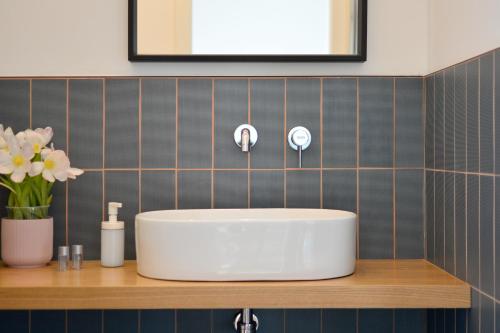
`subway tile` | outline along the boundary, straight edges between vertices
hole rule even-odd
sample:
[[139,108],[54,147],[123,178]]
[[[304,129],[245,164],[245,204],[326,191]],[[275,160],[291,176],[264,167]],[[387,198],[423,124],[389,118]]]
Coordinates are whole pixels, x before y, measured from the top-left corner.
[[466,171],[466,134],[467,130],[466,125],[467,120],[466,117],[466,64],[461,64],[456,66],[455,67],[455,95],[454,93],[455,118],[455,169],[459,171]]
[[393,165],[393,106],[393,79],[387,78],[361,78],[359,81],[359,117],[360,157],[359,165],[366,167],[388,167]]
[[495,58],[494,62],[495,66],[495,71],[494,75],[495,85],[494,97],[495,103],[494,107],[495,113],[495,173],[500,174],[500,134],[500,121],[497,121],[497,119],[500,119],[500,50],[495,51]]
[[286,171],[286,208],[320,208],[320,171],[301,170],[299,171]]
[[465,211],[466,203],[466,178],[464,174],[456,173],[455,176],[455,258],[456,262],[455,271],[455,275],[462,280],[466,280],[466,257],[467,259],[466,250],[466,209]]
[[175,171],[144,171],[143,169],[141,176],[141,211],[161,210],[170,209],[175,209]]
[[384,259],[393,258],[393,199],[392,195],[393,189],[393,176],[392,171],[384,170],[361,170],[359,176],[359,203],[360,207],[359,216],[359,255],[361,259]]
[[[310,132],[312,137],[310,146],[303,153],[303,167],[320,167],[320,79],[287,79],[286,105],[286,136],[293,127],[300,126],[306,127]],[[295,168],[298,167],[298,153],[289,146],[287,141],[286,146],[286,163],[287,167]]]
[[[63,245],[67,245],[66,236],[66,188],[65,184],[60,182],[56,182],[53,187],[52,190],[53,199],[49,209],[49,213],[53,218],[53,258],[56,259],[57,257],[57,247]],[[74,180],[70,180],[71,183]]]
[[435,324],[435,318],[436,310],[434,309],[428,309],[427,312],[427,333],[436,333]]
[[393,331],[393,310],[385,309],[359,309],[358,332],[361,333],[388,333]]
[[284,114],[284,80],[280,79],[273,80],[267,79],[252,79],[250,92],[251,96],[251,122],[258,132],[258,143],[252,150],[250,154],[251,168],[282,168],[284,164]]
[[357,80],[348,78],[336,78],[332,79],[324,79],[323,84],[323,167],[352,167],[356,166],[356,144],[357,138],[356,130],[357,124]]
[[454,156],[455,150],[454,144],[455,136],[455,114],[454,116],[455,108],[454,104],[455,94],[455,85],[454,68],[452,67],[445,70],[444,75],[444,115],[445,119],[444,124],[444,133],[445,137],[444,144],[445,149],[444,154],[444,168],[447,170],[454,170],[455,168]]
[[438,309],[436,310],[435,325],[436,333],[445,333],[445,309]]
[[444,332],[449,333],[455,333],[455,309],[445,309],[444,312],[444,328],[445,326]]
[[211,310],[178,310],[177,315],[177,333],[211,333],[211,325],[209,324],[211,320]]
[[436,76],[432,75],[425,78],[425,86],[426,106],[425,129],[425,166],[428,168],[434,168],[434,130],[435,126],[434,95],[434,87],[435,77]]
[[396,204],[396,258],[407,259],[415,259],[424,257],[423,220],[423,170],[398,170],[396,173],[396,196],[395,200]]
[[209,168],[212,164],[212,93],[212,80],[204,79],[179,79],[178,86],[178,167],[183,168]]
[[143,79],[141,90],[142,101],[141,112],[142,117],[141,122],[141,166],[147,168],[174,168],[176,165],[176,79],[158,79]]
[[425,197],[426,203],[425,202],[426,211],[425,215],[426,231],[426,257],[430,262],[435,262],[435,222],[434,224],[435,218],[435,175],[433,171],[429,171],[425,170],[425,193],[426,193]]
[[234,333],[235,331],[234,327],[231,324],[239,311],[236,309],[218,309],[213,311],[212,320],[213,324],[212,331],[214,333]]
[[30,333],[65,333],[65,318],[66,316],[65,311],[59,310],[38,310],[36,311],[31,311],[31,319],[30,321],[31,325],[30,329]]
[[[44,80],[39,82],[35,79],[33,82],[33,98],[32,113],[33,127],[44,127],[51,126],[55,130],[53,141],[56,145],[57,149],[66,149],[66,80]],[[66,191],[65,185],[57,181],[52,189],[53,199],[49,212],[52,216],[54,221],[54,234],[53,255],[55,259],[57,255],[57,247],[66,244],[66,207],[65,203]]]
[[29,103],[30,105],[30,84],[29,80],[23,80],[0,80],[0,114],[2,115],[1,124],[3,124],[5,128],[10,126],[16,132],[26,129],[30,126]]
[[495,316],[494,301],[488,297],[484,295],[480,295],[480,333],[488,333],[496,331],[494,327],[495,325]]
[[102,310],[75,310],[73,311],[68,311],[67,317],[68,333],[101,333],[102,327]]
[[[500,258],[500,180],[498,176],[495,179],[495,221],[494,225],[495,229],[494,234],[495,232],[495,258]],[[500,301],[500,264],[499,260],[495,260],[495,298]]]
[[445,196],[444,198],[445,190],[445,177],[443,172],[436,172],[435,177],[435,242],[435,264],[440,267],[444,269],[444,260],[445,238]]
[[190,209],[211,208],[211,171],[180,171],[177,176],[178,188],[178,209]]
[[444,207],[445,211],[444,216],[444,266],[445,270],[454,275],[455,269],[455,223],[454,219],[455,201],[454,174],[446,171],[445,176],[445,194]]
[[75,180],[70,182],[68,186],[68,228],[69,244],[80,244],[84,246],[85,254],[85,259],[96,260],[100,258],[100,225],[103,218],[102,205],[103,201],[102,184],[102,172],[86,172]]
[[396,135],[396,154],[395,158],[396,166],[401,167],[423,167],[423,131],[422,92],[423,80],[419,78],[397,78],[395,90],[395,113],[396,121],[395,125]]
[[395,309],[395,324],[394,333],[428,333],[425,326],[426,320],[426,310],[422,309]]
[[471,290],[471,307],[469,313],[468,311],[467,325],[468,323],[467,333],[479,333],[480,307],[480,295],[476,290],[472,289]]
[[108,168],[131,168],[138,167],[138,140],[139,114],[138,110],[139,106],[139,80],[135,79],[106,79],[105,88],[106,86],[105,133],[105,166]]
[[45,79],[41,80],[32,80],[32,128],[45,127],[50,126],[54,131],[54,136],[52,140],[56,148],[66,151],[66,137],[67,101],[66,96],[67,85],[66,80],[58,79]]
[[218,171],[214,173],[214,208],[248,208],[248,171]]
[[479,164],[481,172],[491,173],[494,172],[494,150],[493,143],[494,139],[493,128],[494,123],[493,118],[493,53],[488,53],[480,57],[479,62],[480,69],[479,78],[479,97],[479,114],[480,118],[479,122],[480,130],[479,129],[480,137],[480,162]]
[[467,175],[467,281],[475,287],[479,287],[479,259],[480,261],[479,252],[479,177],[475,175]]
[[494,258],[494,205],[494,190],[493,177],[487,176],[480,176],[480,216],[479,243],[480,247],[479,251],[480,255],[480,261],[479,265],[480,269],[480,289],[490,295],[494,295],[494,267],[495,263]]
[[220,79],[214,81],[214,162],[216,168],[246,168],[248,165],[248,154],[241,152],[241,149],[236,146],[233,135],[235,130],[238,126],[249,122],[248,98],[248,80],[244,79]]
[[289,333],[321,333],[321,319],[320,310],[316,309],[287,309],[286,312],[285,322],[286,332]]
[[284,171],[251,171],[250,176],[250,206],[253,208],[284,208]]
[[355,170],[323,170],[323,208],[330,209],[337,209],[355,212],[357,211],[357,175]]
[[324,309],[323,312],[323,332],[334,333],[356,333],[356,323],[357,321],[356,310],[352,309]]
[[140,333],[175,333],[175,314],[174,310],[140,310]]
[[72,165],[82,168],[102,168],[103,162],[103,80],[99,79],[76,79],[69,81],[69,146],[68,152]]
[[[119,219],[125,222],[125,258],[130,260],[135,259],[135,230],[134,226],[135,220],[135,216],[139,211],[139,200],[138,177],[138,173],[134,171],[114,171],[105,173],[105,199],[106,207],[108,202],[113,201],[123,203],[123,207],[119,211]],[[104,216],[108,215],[107,208]]]
[[453,333],[466,333],[467,327],[467,315],[469,310],[467,309],[455,309],[456,312],[455,317],[456,320],[455,325],[456,332]]
[[254,312],[258,316],[260,325],[259,328],[259,333],[273,333],[282,331],[284,327],[284,310],[280,309],[259,309]]
[[103,333],[138,333],[138,310],[105,310],[103,314]]
[[2,310],[0,313],[0,332],[19,333],[29,333],[29,311],[13,310]]
[[466,98],[467,102],[466,106],[467,118],[467,130],[466,134],[467,140],[467,171],[474,172],[479,172],[479,133],[478,112],[479,72],[478,59],[467,63],[466,72]]
[[445,136],[445,117],[444,102],[445,98],[444,85],[444,75],[443,71],[436,73],[435,78],[434,88],[435,92],[434,100],[435,108],[435,127],[434,131],[435,139],[435,169],[444,169],[444,154],[445,142],[444,144]]

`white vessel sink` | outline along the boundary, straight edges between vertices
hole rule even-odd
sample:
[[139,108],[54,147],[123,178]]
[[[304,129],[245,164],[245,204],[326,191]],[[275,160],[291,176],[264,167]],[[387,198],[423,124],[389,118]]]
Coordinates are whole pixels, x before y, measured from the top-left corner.
[[353,274],[355,267],[356,245],[356,214],[347,211],[318,209],[208,209],[204,210],[171,210],[144,212],[137,215],[135,223],[138,273],[143,276],[158,279],[200,281],[296,280],[309,280],[333,278]]

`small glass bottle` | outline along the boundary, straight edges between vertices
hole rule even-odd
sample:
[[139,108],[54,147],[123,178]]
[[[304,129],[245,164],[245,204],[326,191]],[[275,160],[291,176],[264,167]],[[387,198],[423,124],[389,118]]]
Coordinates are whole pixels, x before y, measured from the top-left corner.
[[83,262],[83,246],[81,245],[72,245],[71,251],[72,257],[72,268],[75,270],[80,270],[82,266]]
[[58,270],[62,272],[67,271],[69,266],[69,247],[67,246],[59,246],[58,249]]

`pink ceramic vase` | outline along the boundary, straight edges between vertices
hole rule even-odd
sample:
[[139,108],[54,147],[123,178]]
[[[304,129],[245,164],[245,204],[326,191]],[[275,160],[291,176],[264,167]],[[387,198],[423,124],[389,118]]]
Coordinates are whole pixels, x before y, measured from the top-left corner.
[[41,219],[27,219],[27,220],[3,218],[1,222],[1,256],[4,263],[10,267],[19,268],[31,268],[44,266],[51,261],[53,254],[53,221],[52,217]]

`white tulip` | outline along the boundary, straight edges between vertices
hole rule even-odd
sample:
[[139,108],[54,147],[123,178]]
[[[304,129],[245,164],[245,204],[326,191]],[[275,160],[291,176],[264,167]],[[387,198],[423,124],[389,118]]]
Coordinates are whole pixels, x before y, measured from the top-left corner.
[[2,135],[6,143],[6,149],[0,150],[0,174],[10,174],[10,178],[16,183],[20,183],[24,180],[26,173],[30,171],[31,167],[31,160],[34,156],[33,150],[30,144],[26,142],[22,145],[13,133],[11,128],[7,128]]
[[46,148],[42,150],[42,162],[34,162],[29,172],[30,176],[35,176],[41,174],[44,179],[50,182],[54,182],[56,179],[62,182],[66,181],[69,178],[74,179],[83,173],[83,170],[70,167],[70,162],[64,151]]

